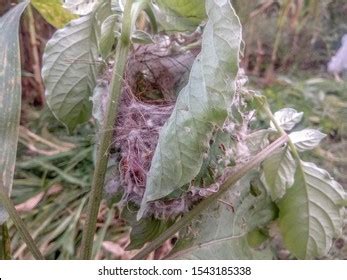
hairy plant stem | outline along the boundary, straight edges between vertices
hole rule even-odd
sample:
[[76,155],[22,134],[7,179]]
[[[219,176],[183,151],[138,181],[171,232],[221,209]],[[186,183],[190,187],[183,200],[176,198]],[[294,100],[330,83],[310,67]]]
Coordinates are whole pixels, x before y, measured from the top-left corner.
[[94,235],[95,234],[97,218],[102,197],[103,188],[109,155],[109,149],[111,145],[114,131],[114,126],[117,116],[119,99],[121,92],[123,77],[130,45],[131,27],[131,9],[133,0],[127,0],[125,6],[123,17],[122,30],[120,39],[117,45],[115,57],[115,63],[110,88],[110,94],[107,106],[104,122],[100,131],[100,138],[97,149],[96,161],[91,190],[89,199],[86,222],[83,231],[81,252],[80,259],[92,259]]
[[11,260],[11,241],[9,235],[8,228],[6,222],[1,226],[2,245],[2,255],[4,260]]
[[1,185],[0,188],[0,203],[4,206],[13,222],[17,229],[19,233],[27,245],[28,248],[36,260],[43,260],[44,258],[39,250],[36,245],[34,241],[26,227],[26,226],[18,214],[12,202],[4,191],[3,191]]
[[224,193],[230,189],[233,185],[250,171],[256,167],[265,159],[272,154],[285,143],[289,140],[287,135],[283,135],[256,155],[250,159],[247,163],[235,168],[235,172],[222,183],[220,187],[218,192],[207,198],[208,199],[203,200],[190,211],[186,214],[178,221],[170,227],[157,238],[146,246],[146,247],[133,257],[133,259],[144,259],[149,254],[156,249],[163,243],[177,232],[183,228],[191,223],[191,221],[219,199]]

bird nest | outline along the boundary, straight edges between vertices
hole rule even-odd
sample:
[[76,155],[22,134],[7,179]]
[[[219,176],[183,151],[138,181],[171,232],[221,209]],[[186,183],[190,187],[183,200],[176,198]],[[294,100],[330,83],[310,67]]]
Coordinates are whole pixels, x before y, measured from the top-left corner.
[[[163,36],[157,38],[155,43],[147,45],[141,45],[134,48],[129,56],[124,78],[121,98],[110,158],[110,172],[106,177],[105,192],[107,197],[118,198],[123,207],[130,204],[139,206],[145,191],[147,176],[158,140],[160,130],[170,116],[174,108],[176,97],[188,80],[190,70],[196,56],[200,50],[200,46],[191,48],[188,46],[195,46],[200,34],[183,38]],[[150,202],[147,209],[146,215],[158,218],[173,218],[189,210],[192,205],[210,193],[217,190],[216,185],[203,189],[190,187],[188,192],[184,192],[178,197]],[[105,112],[108,89],[101,94],[101,105],[99,109],[102,116]],[[111,68],[104,74],[103,83],[109,85],[111,78]]]

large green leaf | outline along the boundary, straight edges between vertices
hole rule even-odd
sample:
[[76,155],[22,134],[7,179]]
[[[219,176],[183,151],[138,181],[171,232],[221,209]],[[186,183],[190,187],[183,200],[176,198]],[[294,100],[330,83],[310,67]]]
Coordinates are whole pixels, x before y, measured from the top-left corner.
[[91,96],[96,83],[96,75],[101,65],[97,63],[98,55],[98,45],[100,34],[101,24],[111,12],[110,1],[104,0],[99,3],[92,13],[73,21],[62,29],[56,32],[47,44],[43,58],[43,63],[42,74],[46,88],[46,92],[47,102],[55,117],[66,125],[69,130],[73,130],[77,125],[90,119],[91,114],[92,104],[89,98]]
[[316,257],[325,255],[331,247],[333,238],[341,234],[343,222],[343,210],[341,206],[341,202],[344,198],[345,194],[342,188],[325,170],[318,168],[315,164],[306,162],[301,162],[301,166],[297,168],[294,185],[289,189],[284,197],[279,203],[280,214],[279,219],[280,228],[283,236],[286,247],[297,257],[301,259],[311,259]]
[[286,147],[280,150],[279,150],[270,157],[265,160],[262,165],[263,167],[263,172],[262,179],[265,185],[269,190],[271,194],[272,199],[275,200],[282,198],[288,188],[292,186],[294,182],[294,178],[296,167],[296,163],[289,150],[288,147]]
[[[12,9],[0,18],[0,68],[0,180],[5,192],[10,195],[12,187],[16,156],[21,106],[21,73],[20,56],[18,32],[20,17],[29,2],[25,1],[17,5]],[[7,213],[0,204],[0,224],[7,220]]]
[[203,213],[188,227],[184,231],[180,233],[180,238],[172,253],[172,257],[180,259],[237,259],[271,259],[272,255],[269,250],[259,251],[252,248],[248,243],[248,233],[252,232],[256,229],[265,225],[276,217],[276,209],[267,195],[266,190],[262,187],[257,190],[257,194],[250,193],[250,176],[245,176],[237,185],[234,190],[230,191],[226,196],[214,205],[212,205]]
[[69,11],[63,8],[61,4],[61,0],[31,0],[32,5],[36,8],[46,21],[52,25],[57,28],[61,28],[71,20],[75,18]]
[[139,218],[143,215],[147,202],[159,199],[166,196],[189,182],[198,174],[203,162],[204,153],[208,151],[209,141],[216,126],[222,127],[227,115],[227,111],[234,93],[235,85],[235,77],[238,71],[239,53],[241,38],[241,28],[240,23],[229,1],[216,1],[208,0],[205,5],[209,19],[204,31],[202,41],[202,51],[196,59],[192,67],[188,84],[183,88],[178,97],[174,111],[160,132],[159,140],[148,175],[146,189],[139,214]]
[[193,30],[206,18],[205,5],[205,0],[157,0],[154,2],[158,5],[159,9],[156,14],[158,20],[165,30],[170,31],[182,31]]

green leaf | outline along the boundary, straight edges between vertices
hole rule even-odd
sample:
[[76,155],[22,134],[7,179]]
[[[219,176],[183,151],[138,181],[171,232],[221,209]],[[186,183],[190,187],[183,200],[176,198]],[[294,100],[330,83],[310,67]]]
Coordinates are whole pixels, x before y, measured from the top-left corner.
[[61,28],[70,21],[76,17],[67,10],[63,8],[61,4],[61,0],[31,0],[31,4],[34,6],[36,10],[38,10],[45,20],[56,28]]
[[252,232],[256,229],[265,225],[276,217],[276,209],[267,195],[265,189],[261,187],[259,195],[254,195],[250,193],[250,176],[245,176],[237,185],[234,190],[230,191],[227,195],[216,204],[211,206],[203,213],[188,227],[180,234],[180,238],[177,244],[173,250],[172,257],[180,259],[196,259],[205,260],[212,259],[216,260],[227,259],[233,259],[237,260],[242,259],[271,259],[272,255],[269,250],[259,251],[253,249],[248,243],[248,233]]
[[184,31],[193,30],[206,18],[205,5],[206,1],[200,0],[156,0],[159,10],[157,8],[156,13],[157,19],[166,31]]
[[[298,113],[295,109],[289,108],[285,108],[278,111],[274,114],[275,119],[276,119],[278,124],[286,131],[289,131],[293,129],[296,124],[300,122],[303,116],[303,112]],[[275,127],[273,123],[271,121],[270,126],[275,129]]]
[[133,34],[131,39],[133,43],[142,44],[150,44],[154,43],[153,39],[151,35],[145,32],[140,30],[136,30]]
[[116,29],[117,25],[118,15],[114,14],[112,14],[104,21],[101,27],[101,36],[99,44],[99,51],[103,58],[105,59],[110,53],[115,42],[116,38]]
[[174,111],[160,132],[159,139],[147,178],[146,190],[144,196],[138,218],[142,216],[145,210],[147,202],[159,199],[168,195],[191,181],[200,171],[203,161],[204,154],[208,151],[209,142],[215,127],[222,127],[228,115],[227,111],[234,93],[235,85],[235,77],[238,71],[239,53],[241,38],[241,28],[239,20],[228,0],[219,5],[220,2],[209,0],[205,2],[209,19],[202,38],[202,51],[196,59],[192,67],[188,84],[183,88],[178,97]]
[[252,248],[256,248],[263,244],[269,238],[268,235],[264,234],[262,230],[257,229],[252,231],[247,234],[247,241],[250,247],[251,246]]
[[262,181],[266,187],[267,187],[271,194],[272,199],[275,200],[282,198],[288,188],[289,188],[293,185],[296,167],[296,163],[289,150],[288,147],[286,147],[280,150],[279,150],[270,157],[265,160],[262,165],[263,169]]
[[173,222],[155,219],[156,218],[146,218],[139,221],[136,220],[136,212],[134,208],[132,211],[131,207],[127,206],[129,207],[124,208],[122,212],[121,217],[131,226],[130,239],[130,243],[125,250],[133,250],[142,248],[146,243],[152,241],[173,224]]
[[269,144],[269,140],[268,139],[271,131],[267,129],[263,129],[254,132],[248,135],[247,136],[246,140],[246,144],[251,153],[256,153],[260,151],[260,150],[264,148]]
[[[4,192],[10,196],[12,188],[16,157],[17,146],[19,131],[19,126],[21,106],[21,69],[19,43],[18,33],[20,18],[29,1],[25,1],[17,5],[0,18],[0,61],[1,59],[0,68],[0,178],[1,184],[4,188]],[[2,205],[0,205],[0,225],[6,221],[8,215]]]
[[64,123],[71,132],[77,125],[87,121],[91,115],[92,104],[89,99],[92,93],[96,83],[96,76],[101,65],[97,63],[98,55],[98,43],[100,36],[100,24],[110,15],[111,11],[110,2],[106,0],[100,2],[93,12],[85,16],[75,20],[62,29],[56,32],[47,44],[43,58],[42,76],[46,87],[46,95],[48,105],[57,119]]
[[153,6],[149,1],[148,4],[143,7],[143,11],[145,12],[148,17],[150,23],[151,25],[152,31],[155,35],[158,31],[158,29],[157,20],[154,12],[154,8]]
[[198,174],[194,179],[194,185],[202,187],[208,186],[214,183],[217,178],[223,175],[225,168],[235,165],[235,160],[236,156],[234,152],[236,149],[236,141],[230,137],[230,133],[225,132],[221,130],[215,132],[213,137],[210,142],[214,142],[210,146],[207,156],[205,156],[202,166]]
[[63,7],[68,10],[77,15],[86,15],[90,13],[93,9],[98,1],[99,0],[63,0]]
[[[202,20],[206,18],[205,5],[206,1],[202,0],[156,0],[157,4],[161,7],[166,7],[177,14],[178,15],[189,19],[197,24],[199,24]],[[219,1],[219,2],[223,4],[223,1]],[[224,3],[226,2],[225,0]]]
[[346,197],[343,189],[325,170],[318,168],[315,164],[302,161],[296,172],[294,185],[288,191],[278,205],[280,210],[279,217],[279,224],[284,240],[286,246],[298,259],[312,259],[326,254],[331,247],[333,238],[337,237],[342,234],[343,218],[343,207],[338,203]]
[[318,146],[321,140],[326,137],[326,134],[320,132],[320,131],[313,129],[304,129],[304,130],[293,132],[289,134],[289,137],[297,149],[297,150],[302,152],[303,151],[310,150]]
[[156,17],[154,12],[154,8],[150,0],[135,0],[132,6],[131,13],[132,24],[132,28],[133,30],[136,26],[136,21],[141,12],[145,12],[148,17],[149,20],[152,28],[153,33],[157,33],[157,22]]

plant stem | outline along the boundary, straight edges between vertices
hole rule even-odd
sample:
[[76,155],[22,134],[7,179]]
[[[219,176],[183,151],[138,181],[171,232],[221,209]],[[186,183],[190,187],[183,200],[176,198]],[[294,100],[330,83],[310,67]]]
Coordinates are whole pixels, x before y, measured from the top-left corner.
[[133,259],[143,259],[149,254],[160,246],[164,242],[171,237],[177,232],[186,226],[196,217],[214,203],[239,180],[244,176],[250,171],[256,167],[265,159],[285,143],[289,140],[287,135],[283,135],[278,139],[269,145],[255,156],[250,159],[247,163],[236,168],[234,173],[224,181],[220,187],[219,191],[206,199],[202,201],[197,205],[189,212],[185,215],[177,222],[170,227],[157,238],[146,246],[146,247],[133,257]]
[[[265,96],[257,96],[253,98],[255,98],[257,103],[262,111],[263,111],[272,122],[274,125],[277,131],[282,135],[287,135],[287,134],[280,125],[279,125],[272,112],[270,109],[269,105]],[[295,146],[292,141],[288,137],[288,144],[293,155],[296,160],[298,161],[299,165],[301,160],[298,152]]]
[[26,226],[18,214],[12,202],[4,192],[0,185],[0,203],[4,206],[21,236],[27,245],[28,248],[34,257],[34,258],[39,260],[43,260],[44,258],[39,250],[36,245],[33,239],[27,229]]
[[131,42],[130,43],[131,29],[131,9],[133,0],[127,0],[126,2],[124,11],[121,37],[117,45],[115,57],[115,63],[110,89],[111,90],[106,112],[105,119],[100,132],[100,139],[98,145],[96,160],[91,192],[89,198],[87,217],[83,232],[81,255],[81,259],[92,259],[93,244],[96,227],[97,217],[102,197],[103,188],[109,155],[109,149],[111,145],[114,131],[114,126],[117,116],[119,99],[121,92],[124,71]]
[[8,228],[6,222],[1,226],[2,237],[2,241],[3,257],[4,260],[11,260],[11,241],[9,235]]

